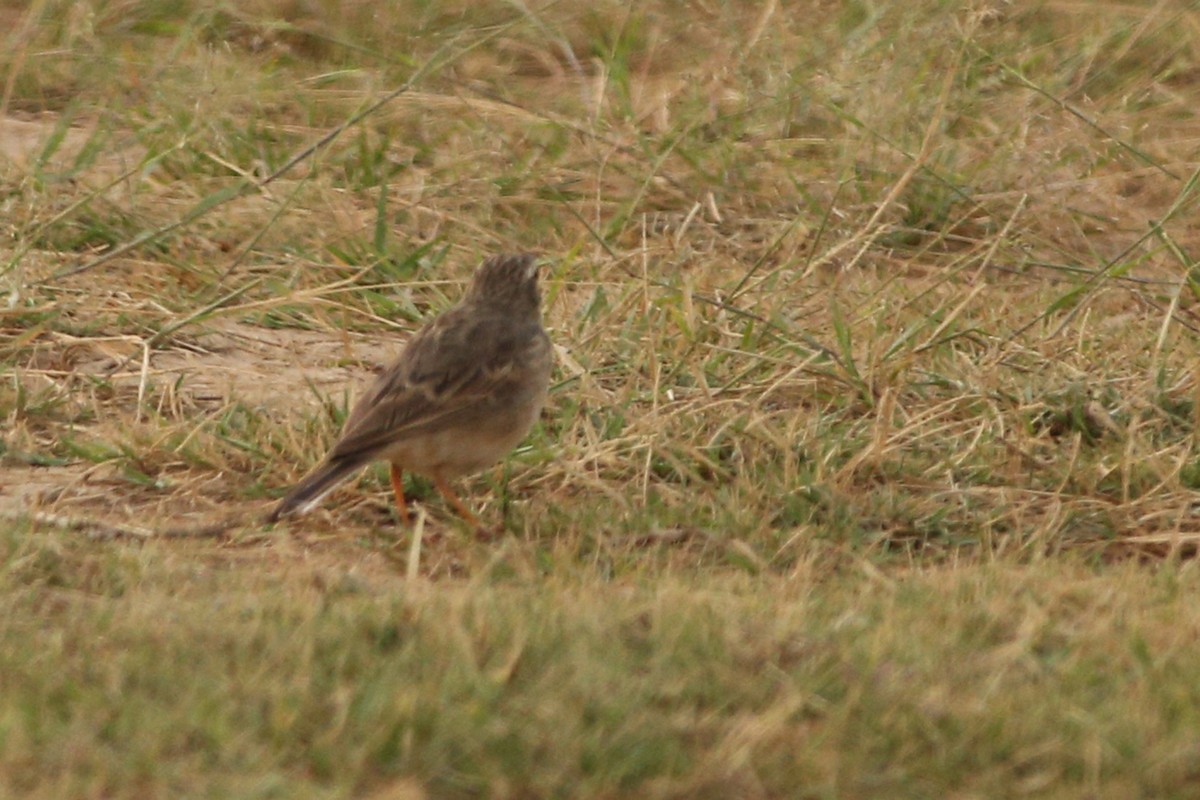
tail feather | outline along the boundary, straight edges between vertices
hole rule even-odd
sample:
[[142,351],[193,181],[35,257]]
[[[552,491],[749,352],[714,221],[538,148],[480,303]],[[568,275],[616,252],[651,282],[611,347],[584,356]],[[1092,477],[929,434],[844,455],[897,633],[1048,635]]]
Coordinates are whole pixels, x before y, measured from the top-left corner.
[[364,465],[361,461],[342,461],[325,462],[304,478],[280,501],[266,518],[267,522],[272,523],[287,515],[307,512],[317,505],[323,498],[339,484]]

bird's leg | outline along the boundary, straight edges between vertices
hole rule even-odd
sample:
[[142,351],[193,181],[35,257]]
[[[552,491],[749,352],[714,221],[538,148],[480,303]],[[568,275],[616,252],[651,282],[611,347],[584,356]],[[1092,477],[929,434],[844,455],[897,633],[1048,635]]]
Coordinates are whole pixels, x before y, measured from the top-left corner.
[[460,516],[472,526],[477,532],[485,530],[478,518],[473,514],[450,487],[441,475],[434,473],[432,477],[436,487],[446,500],[450,503]]
[[408,507],[403,488],[402,477],[402,468],[393,462],[390,466],[390,478],[395,498],[397,509],[403,522],[411,522],[411,517]]

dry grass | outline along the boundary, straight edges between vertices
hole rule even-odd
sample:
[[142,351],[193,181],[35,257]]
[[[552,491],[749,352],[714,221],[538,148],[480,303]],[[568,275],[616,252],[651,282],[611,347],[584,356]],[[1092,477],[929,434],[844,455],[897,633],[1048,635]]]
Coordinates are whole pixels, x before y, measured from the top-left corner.
[[[19,685],[0,702],[0,786],[26,796],[234,795],[239,796],[1010,796],[1188,796],[1200,746],[1189,664],[1196,661],[1198,422],[1196,159],[1200,16],[1174,3],[940,3],[447,4],[261,0],[225,8],[192,2],[1,2],[0,195],[8,243],[0,246],[0,510],[11,529],[0,565],[0,665]],[[381,473],[370,471],[299,524],[264,530],[255,516],[321,455],[353,392],[423,318],[451,303],[482,255],[520,248],[550,256],[545,313],[561,359],[543,422],[505,465],[469,483],[474,503],[511,533],[499,543],[472,542],[426,485],[411,486],[428,515],[419,540],[393,524]],[[232,526],[220,541],[154,540],[224,522]]]

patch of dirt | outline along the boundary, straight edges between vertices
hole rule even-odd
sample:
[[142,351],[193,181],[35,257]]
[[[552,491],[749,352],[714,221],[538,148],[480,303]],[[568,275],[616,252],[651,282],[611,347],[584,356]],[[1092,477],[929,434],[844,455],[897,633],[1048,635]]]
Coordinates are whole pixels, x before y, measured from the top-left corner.
[[[57,115],[39,115],[35,117],[22,118],[17,116],[0,117],[0,160],[8,160],[25,167],[38,158],[54,133],[58,120]],[[54,154],[54,161],[66,163],[78,154],[92,134],[91,130],[82,127],[72,126],[65,131],[63,139]]]
[[158,383],[180,382],[196,401],[226,403],[234,401],[266,408],[292,408],[317,405],[320,401],[313,388],[321,395],[334,393],[344,386],[353,395],[372,378],[372,369],[380,368],[400,350],[403,340],[400,336],[387,339],[346,334],[338,336],[323,332],[289,329],[270,329],[237,322],[225,322],[179,346],[151,355],[150,366]]
[[[73,118],[61,133],[62,137],[47,154],[47,145],[55,138],[62,117],[49,111],[37,114],[13,114],[0,117],[0,169],[13,170],[22,176],[33,172],[35,166],[48,171],[65,171],[81,182],[96,186],[128,173],[145,160],[146,151],[130,134],[105,139],[102,149],[89,155],[86,177],[76,171],[76,160],[97,133],[96,120],[83,118]],[[123,183],[109,190],[110,199],[125,187]]]
[[[55,332],[45,333],[16,376],[30,390],[44,389],[81,374],[103,377],[115,392],[104,407],[133,411],[138,403],[177,403],[181,409],[218,409],[235,402],[288,417],[309,413],[328,396],[339,400],[343,387],[352,399],[371,378],[402,346],[404,336],[379,337],[289,329],[270,329],[234,321],[211,323],[206,332],[184,338],[165,350],[146,353],[136,336],[81,338]],[[78,520],[82,514],[109,533],[127,528],[133,537],[147,533],[146,520],[178,530],[210,527],[228,519],[236,527],[244,516],[256,523],[266,504],[231,508],[228,502],[211,499],[227,493],[203,491],[204,478],[179,475],[179,482],[193,489],[187,492],[129,491],[130,485],[111,461],[97,464],[82,460],[64,466],[0,465],[0,516],[14,518],[31,511]],[[219,474],[206,478],[219,483],[229,478]]]
[[193,406],[214,406],[237,402],[266,409],[284,409],[315,406],[324,395],[336,395],[343,386],[353,395],[402,348],[404,336],[380,337],[288,329],[270,329],[232,320],[210,324],[206,332],[181,338],[168,348],[147,353],[140,338],[134,336],[78,337],[58,332],[46,332],[30,348],[18,377],[32,390],[71,375],[87,375],[105,379],[117,390],[140,390],[143,395],[165,392],[182,393]]

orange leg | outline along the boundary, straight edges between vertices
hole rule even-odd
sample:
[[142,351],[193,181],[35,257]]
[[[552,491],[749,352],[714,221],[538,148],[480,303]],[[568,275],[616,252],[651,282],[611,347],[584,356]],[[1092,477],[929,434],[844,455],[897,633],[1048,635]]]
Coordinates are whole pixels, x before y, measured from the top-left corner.
[[410,521],[411,519],[403,488],[402,477],[402,469],[394,463],[390,465],[390,474],[391,484],[394,492],[397,508],[402,520],[406,522]]
[[478,518],[474,515],[448,485],[442,476],[435,474],[432,477],[436,487],[443,496],[453,507],[462,518],[478,531],[484,529]]

